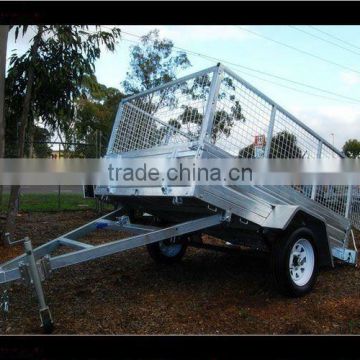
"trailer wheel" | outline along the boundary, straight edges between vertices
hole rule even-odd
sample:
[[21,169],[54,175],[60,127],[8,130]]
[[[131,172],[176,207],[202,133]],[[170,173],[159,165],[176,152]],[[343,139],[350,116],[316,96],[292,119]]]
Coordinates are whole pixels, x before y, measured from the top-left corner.
[[299,228],[287,236],[274,243],[272,250],[271,262],[275,280],[281,292],[287,296],[296,297],[302,296],[310,292],[313,288],[315,284],[318,272],[318,254],[314,235],[308,228]]
[[187,240],[183,237],[178,238],[174,238],[168,239],[154,243],[148,244],[147,247],[149,254],[156,263],[165,264],[172,264],[181,261],[186,251],[187,247]]

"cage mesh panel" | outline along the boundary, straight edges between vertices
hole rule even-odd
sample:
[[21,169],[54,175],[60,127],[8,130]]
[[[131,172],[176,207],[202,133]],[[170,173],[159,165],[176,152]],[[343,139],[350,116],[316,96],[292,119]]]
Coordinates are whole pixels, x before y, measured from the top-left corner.
[[355,228],[360,229],[360,185],[356,185],[358,186],[352,186],[351,197],[351,205],[349,210],[350,212],[349,217],[352,223]]
[[347,198],[348,187],[344,185],[320,185],[322,186],[317,186],[315,200],[324,206],[345,217],[346,202]]
[[171,126],[167,126],[157,120],[151,116],[132,106],[125,103],[122,110],[122,117],[117,132],[114,144],[114,148],[117,153],[125,152],[133,150],[145,149],[160,145],[186,143],[192,139],[182,134],[175,128]]
[[316,159],[318,150],[319,140],[295,122],[285,114],[278,110],[277,109],[276,113],[269,157],[272,158],[293,158]]
[[309,198],[311,198],[312,192],[312,185],[296,185],[292,186],[288,186],[299,192],[305,196]]
[[[211,142],[233,156],[248,158],[263,157],[264,153],[255,148],[255,137],[261,135],[265,136],[265,143],[271,140],[269,158],[293,158],[316,159],[318,155],[319,140],[305,129],[280,110],[276,109],[272,137],[267,139],[270,121],[272,105],[240,81],[226,74],[221,83],[211,135]],[[329,209],[345,217],[348,186],[316,186],[315,200]],[[354,226],[360,229],[360,195],[353,195],[353,200],[350,209],[350,218]],[[314,186],[308,185],[285,186],[299,192],[305,196],[311,198]],[[323,143],[321,155],[322,158],[339,158],[338,154]],[[360,194],[359,189],[356,194]]]
[[[213,120],[213,124],[209,141],[232,156],[246,158],[263,157],[266,143],[270,141],[269,158],[298,158],[313,159],[317,158],[318,152],[319,140],[281,110],[276,109],[272,137],[267,139],[273,105],[264,98],[241,81],[232,77],[225,72],[225,76],[221,81]],[[122,106],[121,118],[115,131],[115,138],[110,152],[117,153],[150,148],[167,144],[179,144],[197,140],[200,134],[208,100],[213,73],[197,76],[177,84],[165,87],[149,94],[142,94],[126,102]],[[345,217],[348,191],[348,186],[317,186],[314,192],[316,201],[331,210]],[[355,227],[360,229],[360,187],[353,186],[351,197],[352,201],[349,208],[349,217]],[[310,185],[296,185],[290,187],[311,199],[314,188]],[[339,158],[338,154],[329,147],[323,143],[321,150],[321,158]],[[261,136],[265,141],[262,146],[255,145],[255,138]]]
[[327,158],[325,159],[335,158],[339,158],[339,155],[334,151],[326,145],[322,145],[321,154],[321,158]]
[[[348,186],[344,185],[320,185],[316,187],[315,201],[343,216],[345,216],[347,198],[348,190]],[[331,159],[332,158],[339,158],[339,155],[325,144],[323,144],[321,151],[321,158]]]
[[253,145],[255,136],[266,135],[268,130],[270,120],[272,105],[250,90],[240,82],[227,76],[225,76],[221,83],[214,118],[214,123],[211,135],[211,142],[232,155],[244,158],[250,158],[254,157],[254,149]]
[[[277,110],[275,114],[275,119],[269,155],[270,158],[292,158],[317,159],[319,140],[302,127],[296,123],[288,116],[281,111]],[[305,196],[311,199],[312,191],[312,185],[296,185],[291,187]]]
[[116,137],[111,152],[118,153],[149,148],[166,144],[179,144],[196,140],[200,134],[210,88],[213,73],[210,72],[158,90],[152,93],[138,96],[124,103],[118,128],[116,130]]

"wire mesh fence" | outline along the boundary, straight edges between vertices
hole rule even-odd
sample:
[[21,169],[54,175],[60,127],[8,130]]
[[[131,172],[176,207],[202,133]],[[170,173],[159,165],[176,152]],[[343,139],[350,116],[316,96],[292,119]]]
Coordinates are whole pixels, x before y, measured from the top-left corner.
[[[43,211],[84,210],[91,209],[99,210],[101,204],[97,200],[85,199],[82,186],[59,186],[22,186],[20,189],[20,196],[17,202],[18,211],[32,212],[37,211]],[[99,158],[106,153],[107,145],[107,139],[101,132],[95,133],[88,138],[93,142],[69,142],[47,141],[33,141],[32,145],[36,151],[32,152],[32,157],[53,159],[55,161],[64,158]],[[18,141],[7,141],[6,146],[6,152],[7,158],[17,158]],[[4,194],[0,206],[0,212],[6,212],[10,190],[10,185],[2,189]],[[28,148],[30,144],[26,144]],[[28,158],[30,153],[27,153]]]
[[[85,142],[76,141],[72,142],[48,141],[36,141],[30,142],[26,141],[25,146],[25,157],[34,158],[49,158],[53,159],[68,158],[99,158],[105,155],[108,142],[107,136],[99,132],[95,132],[87,137],[89,141]],[[18,149],[19,145],[17,140],[6,140],[6,147],[5,158],[16,158],[18,154]]]

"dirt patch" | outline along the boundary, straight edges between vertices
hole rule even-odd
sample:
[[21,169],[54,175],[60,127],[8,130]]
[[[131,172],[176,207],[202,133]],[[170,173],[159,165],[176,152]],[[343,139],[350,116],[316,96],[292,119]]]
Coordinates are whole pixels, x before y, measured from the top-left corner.
[[[87,263],[56,271],[51,278],[44,283],[44,290],[55,321],[55,333],[60,334],[252,334],[319,334],[360,333],[360,273],[358,268],[338,264],[335,269],[321,271],[315,290],[307,296],[299,299],[287,299],[278,294],[272,282],[266,257],[240,252],[226,253],[190,248],[181,263],[171,266],[159,266],[152,261],[145,248],[139,248]],[[94,211],[77,212],[22,214],[19,218],[15,238],[30,236],[35,247],[97,217]],[[10,313],[7,322],[1,321],[0,332],[8,334],[40,333],[36,299],[31,291],[19,282],[10,285]],[[85,240],[90,243],[98,244],[119,238],[119,234],[110,231],[100,230]],[[9,248],[1,248],[0,261],[3,262],[22,253],[22,245]],[[360,247],[359,235],[356,241]]]

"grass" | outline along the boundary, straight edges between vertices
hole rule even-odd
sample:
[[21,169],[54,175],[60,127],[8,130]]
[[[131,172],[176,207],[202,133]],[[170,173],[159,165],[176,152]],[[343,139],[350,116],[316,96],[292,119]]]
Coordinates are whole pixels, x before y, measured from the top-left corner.
[[[20,211],[28,212],[32,212],[36,211],[40,212],[55,211],[68,211],[92,209],[96,209],[96,204],[95,199],[84,199],[82,194],[70,193],[62,193],[60,197],[60,208],[58,202],[58,193],[23,193],[20,197]],[[3,212],[7,210],[7,206],[9,197],[9,194],[5,193],[3,197],[2,205],[0,207],[0,211]]]

